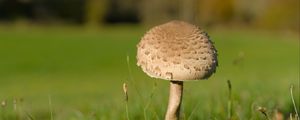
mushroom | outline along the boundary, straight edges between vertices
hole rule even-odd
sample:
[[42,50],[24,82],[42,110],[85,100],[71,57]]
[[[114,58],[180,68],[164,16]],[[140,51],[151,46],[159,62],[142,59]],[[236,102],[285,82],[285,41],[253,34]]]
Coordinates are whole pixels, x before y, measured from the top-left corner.
[[166,113],[165,120],[175,120],[179,119],[181,102],[183,90],[183,81],[194,81],[209,78],[215,71],[218,64],[217,59],[217,52],[212,42],[206,32],[191,24],[181,21],[175,20],[164,24],[154,27],[147,32],[142,38],[137,47],[137,65],[141,67],[144,72],[151,77],[158,78],[170,81],[170,92],[168,108]]

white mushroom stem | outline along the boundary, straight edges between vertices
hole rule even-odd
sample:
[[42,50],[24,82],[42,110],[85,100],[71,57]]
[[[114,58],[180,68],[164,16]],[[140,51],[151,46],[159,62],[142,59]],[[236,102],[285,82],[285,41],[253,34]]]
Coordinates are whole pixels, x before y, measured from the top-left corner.
[[180,115],[180,108],[182,96],[183,90],[183,81],[171,81],[170,84],[169,102],[167,112],[165,118],[165,120],[178,120]]

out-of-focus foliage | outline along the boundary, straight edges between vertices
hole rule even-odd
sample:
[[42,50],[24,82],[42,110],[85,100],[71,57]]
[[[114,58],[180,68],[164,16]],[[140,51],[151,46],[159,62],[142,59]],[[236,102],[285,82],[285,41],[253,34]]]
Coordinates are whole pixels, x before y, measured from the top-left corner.
[[217,24],[230,22],[233,19],[234,15],[234,0],[213,0],[207,1],[203,0],[199,0],[198,6],[198,17],[200,22],[207,24]]
[[72,0],[72,2],[69,0],[0,0],[0,21],[9,22],[13,22],[19,19],[26,19],[33,22],[43,23],[60,22],[65,21],[63,22],[74,23],[83,23],[84,19],[84,11],[85,0]]
[[21,18],[26,19],[30,21],[47,23],[52,22],[60,22],[86,24],[94,26],[98,26],[96,24],[127,22],[134,23],[142,23],[146,25],[152,25],[161,23],[173,19],[179,19],[194,23],[208,26],[221,25],[251,25],[255,27],[276,28],[281,28],[298,30],[299,26],[299,0],[217,0],[70,0],[0,0],[0,21],[14,21]]
[[85,5],[86,11],[85,9],[86,15],[86,21],[87,25],[89,25],[93,26],[98,24],[100,22],[104,22],[102,21],[105,14],[107,7],[106,9],[107,0],[86,0],[86,7]]
[[267,0],[269,1],[264,4],[266,4],[265,7],[263,7],[261,11],[259,11],[256,19],[255,22],[258,26],[262,26],[272,28],[276,27],[283,28],[288,28],[299,29],[299,20],[300,22],[299,15],[300,15],[299,12],[300,12],[299,5],[300,5],[299,0]]

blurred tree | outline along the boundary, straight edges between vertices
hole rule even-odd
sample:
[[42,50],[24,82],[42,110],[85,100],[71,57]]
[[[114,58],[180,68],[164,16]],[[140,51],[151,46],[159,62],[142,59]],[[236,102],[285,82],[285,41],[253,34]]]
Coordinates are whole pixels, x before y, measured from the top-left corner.
[[224,25],[229,24],[244,24],[250,26],[250,25],[258,27],[275,28],[283,28],[299,30],[299,4],[300,0],[218,0],[0,0],[0,21],[15,21],[19,19],[26,20],[36,23],[45,23],[47,24],[52,22],[75,23],[83,23],[88,26],[97,26],[102,23],[115,23],[124,22],[137,23],[141,22],[147,25],[154,25],[163,23],[175,19],[187,21],[201,26],[208,25],[216,25],[220,24]]
[[34,15],[33,14],[33,5],[34,5],[32,1],[30,0],[0,0],[0,19],[5,20],[14,20],[20,18],[32,19]]
[[255,15],[257,13],[256,11],[258,7],[259,9],[260,2],[259,4],[259,0],[254,0],[250,1],[246,0],[237,0],[239,1],[235,1],[234,16],[234,20],[235,24],[245,24],[249,25],[253,22]]
[[139,0],[110,0],[108,7],[109,7],[107,12],[106,13],[105,18],[105,22],[108,23],[125,23],[123,22],[130,23],[136,23],[140,22],[140,18],[138,16],[139,12],[138,11]]
[[72,2],[71,2],[68,0],[33,0],[34,5],[33,10],[34,8],[34,18],[36,22],[41,22],[45,23],[54,22],[73,23],[79,24],[77,23],[83,23],[84,19],[84,6],[85,0],[72,0]]
[[143,2],[142,9],[142,13],[141,15],[145,24],[156,24],[165,22],[170,20],[177,19],[186,21],[192,23],[197,23],[198,11],[199,6],[196,3],[200,0],[162,0],[164,1],[158,0],[144,0]]
[[299,30],[299,20],[300,22],[299,15],[300,10],[299,8],[299,4],[300,6],[299,0],[266,0],[262,10],[257,13],[257,16],[255,20],[255,25],[268,28],[282,28],[286,29],[291,28],[297,30]]
[[107,2],[109,1],[105,0],[84,0],[86,1],[85,8],[86,8],[85,13],[86,17],[85,21],[87,26],[94,27],[98,26],[100,24],[98,23],[103,23],[104,18],[107,8]]
[[84,0],[72,0],[72,2],[69,2],[69,0],[0,0],[0,20],[13,21],[15,21],[19,19],[29,20],[32,22],[40,23],[59,22],[78,23],[82,23],[83,19],[83,6]]
[[180,10],[180,17],[179,15],[180,19],[181,19],[188,22],[192,23],[196,23],[196,19],[198,14],[197,13],[197,4],[194,4],[198,1],[194,0],[182,0],[179,2]]
[[141,18],[144,24],[144,25],[151,26],[156,24],[160,24],[173,19],[179,19],[179,4],[180,0],[143,0],[140,8],[141,14]]
[[197,18],[200,23],[206,25],[219,24],[223,24],[227,23],[231,21],[234,15],[235,0],[212,0],[206,1],[208,0],[198,0],[198,13]]

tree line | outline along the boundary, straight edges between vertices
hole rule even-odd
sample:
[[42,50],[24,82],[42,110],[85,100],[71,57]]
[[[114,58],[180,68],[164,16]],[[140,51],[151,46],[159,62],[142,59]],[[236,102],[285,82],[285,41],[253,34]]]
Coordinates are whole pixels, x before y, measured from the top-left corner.
[[299,0],[217,0],[0,0],[0,21],[11,22],[20,19],[24,19],[38,23],[44,23],[59,22],[79,24],[94,25],[121,23],[129,23],[150,25],[159,23],[174,19],[180,19],[194,23],[208,26],[228,24],[233,24],[250,25],[262,27],[277,28],[299,29]]

